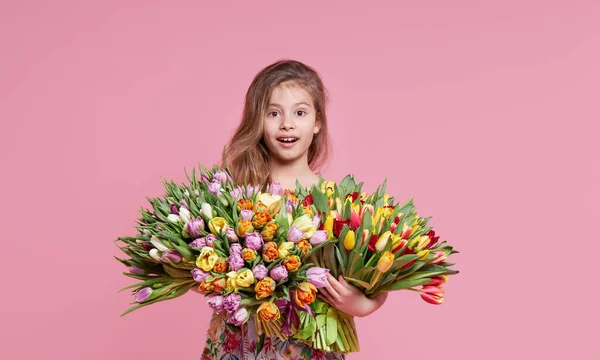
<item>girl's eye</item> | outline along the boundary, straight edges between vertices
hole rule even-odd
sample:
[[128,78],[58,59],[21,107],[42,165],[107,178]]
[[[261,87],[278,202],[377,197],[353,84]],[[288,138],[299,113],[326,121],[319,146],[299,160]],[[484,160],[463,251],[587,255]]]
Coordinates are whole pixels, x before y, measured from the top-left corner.
[[276,111],[272,111],[271,113],[270,111],[268,115],[273,117],[276,116],[277,116],[278,112]]
[[305,115],[307,113],[305,112],[306,111],[301,110],[297,111],[297,114],[301,116]]

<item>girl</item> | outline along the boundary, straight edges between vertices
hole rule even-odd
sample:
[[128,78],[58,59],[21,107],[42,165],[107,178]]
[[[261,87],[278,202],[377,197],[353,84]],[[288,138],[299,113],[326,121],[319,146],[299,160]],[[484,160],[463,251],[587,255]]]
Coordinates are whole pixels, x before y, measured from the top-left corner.
[[[304,187],[309,187],[318,182],[320,175],[315,173],[330,157],[330,140],[328,134],[326,111],[326,91],[320,78],[314,69],[297,61],[282,60],[268,66],[258,73],[247,91],[242,121],[223,153],[222,166],[229,167],[237,185],[246,183],[263,187],[272,182],[279,182],[283,188],[290,190],[295,189],[296,180]],[[252,317],[249,321],[246,334],[229,330],[224,321],[213,316],[202,359],[345,359],[344,354],[318,351],[291,339],[284,341],[276,337],[260,339],[256,334]],[[383,304],[387,297],[385,292],[371,300],[341,277],[337,280],[330,275],[328,287],[319,289],[321,298],[347,314],[362,317],[374,312]]]

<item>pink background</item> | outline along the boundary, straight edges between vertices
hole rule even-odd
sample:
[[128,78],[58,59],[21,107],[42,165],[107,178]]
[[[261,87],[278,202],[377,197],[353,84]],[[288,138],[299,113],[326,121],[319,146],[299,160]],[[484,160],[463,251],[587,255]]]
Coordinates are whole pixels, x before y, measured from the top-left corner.
[[338,181],[350,171],[371,191],[387,176],[389,192],[401,200],[414,196],[419,214],[434,216],[429,224],[462,252],[454,257],[461,273],[448,282],[443,306],[428,305],[412,292],[395,292],[379,312],[358,321],[362,350],[348,359],[600,359],[598,347],[598,268],[591,255],[598,254],[599,153],[600,1],[469,1],[373,2],[367,7],[338,2],[202,1],[3,1],[0,5],[0,99],[2,178],[2,296],[0,337],[5,359],[200,359],[210,313],[202,298],[194,294],[119,317],[131,300],[129,293],[116,291],[132,282],[120,273],[126,269],[111,256],[121,254],[112,241],[118,236],[132,235],[139,208],[147,204],[145,197],[162,195],[161,177],[183,182],[185,168],[218,162],[221,149],[239,122],[245,92],[254,75],[263,67],[281,58],[295,58],[318,69],[333,99],[329,113],[336,154],[324,177]]

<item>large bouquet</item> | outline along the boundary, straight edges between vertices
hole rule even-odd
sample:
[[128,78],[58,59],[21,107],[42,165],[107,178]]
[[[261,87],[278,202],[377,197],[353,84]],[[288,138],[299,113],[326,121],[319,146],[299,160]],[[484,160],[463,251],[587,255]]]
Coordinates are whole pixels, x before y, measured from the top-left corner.
[[385,183],[371,196],[361,191],[362,184],[356,184],[352,176],[347,176],[339,185],[320,179],[319,184],[308,189],[297,184],[295,192],[284,190],[275,182],[262,193],[259,188],[247,185],[235,186],[228,170],[215,167],[209,170],[201,166],[200,177],[186,175],[190,183],[178,185],[163,180],[167,191],[163,198],[148,198],[153,210],[142,209],[137,227],[139,234],[133,237],[119,237],[120,247],[130,258],[116,259],[130,268],[124,274],[140,281],[123,289],[132,289],[135,300],[124,315],[138,308],[180,296],[193,288],[209,297],[209,305],[232,326],[243,330],[252,316],[258,335],[292,337],[323,350],[349,352],[360,350],[353,318],[316,298],[318,288],[325,286],[327,272],[343,276],[370,297],[382,291],[405,289],[416,291],[428,302],[438,304],[443,301],[442,285],[450,274],[456,273],[445,260],[454,250],[442,242],[426,224],[429,218],[421,218],[414,211],[412,200],[401,206],[385,193]]

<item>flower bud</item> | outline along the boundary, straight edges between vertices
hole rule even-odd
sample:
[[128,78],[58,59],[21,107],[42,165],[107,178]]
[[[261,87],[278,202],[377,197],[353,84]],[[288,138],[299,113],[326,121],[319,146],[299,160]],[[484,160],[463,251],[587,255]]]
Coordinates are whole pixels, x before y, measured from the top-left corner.
[[283,281],[284,280],[288,278],[288,272],[285,266],[281,265],[278,265],[271,269],[270,273],[270,277],[277,282]]
[[292,255],[287,257],[283,259],[283,264],[288,271],[290,272],[294,272],[298,270],[302,264],[301,260],[300,260],[299,256],[295,255]]
[[245,243],[246,247],[247,247],[253,250],[259,250],[263,247],[264,243],[263,239],[260,233],[256,232],[246,233]]
[[135,301],[139,303],[141,303],[148,299],[152,293],[153,291],[151,287],[144,287],[136,292],[135,297]]
[[354,247],[356,242],[355,239],[355,233],[353,230],[349,230],[346,234],[343,243],[346,250],[352,250]]
[[328,283],[327,276],[330,270],[326,268],[312,267],[307,270],[306,274],[308,281],[312,284],[317,288],[325,287]]
[[445,261],[447,258],[447,256],[445,252],[440,250],[441,251],[436,251],[435,254],[436,258],[432,261],[429,263],[434,264],[438,264]]
[[315,301],[317,292],[317,288],[309,282],[303,282],[298,285],[295,294],[294,299],[297,305],[301,307],[301,308],[305,308],[305,306],[310,304]]
[[436,305],[442,304],[444,299],[444,295],[443,288],[439,286],[424,285],[419,292],[422,299],[429,303]]
[[386,231],[381,235],[375,245],[375,249],[378,251],[382,251],[384,250],[391,235],[391,233],[390,231]]
[[257,313],[261,320],[266,321],[276,320],[280,318],[280,312],[278,307],[274,304],[268,301],[266,301],[261,304],[257,311]]
[[275,290],[276,286],[276,284],[275,280],[269,277],[266,277],[261,280],[255,285],[256,299],[261,299],[266,298],[272,295]]
[[253,273],[256,279],[261,280],[265,278],[268,274],[268,269],[262,264],[258,264],[252,269]]
[[387,251],[385,251],[382,255],[378,261],[377,266],[378,271],[382,273],[389,271],[394,261],[394,256],[391,252]]

